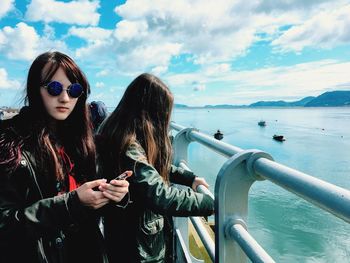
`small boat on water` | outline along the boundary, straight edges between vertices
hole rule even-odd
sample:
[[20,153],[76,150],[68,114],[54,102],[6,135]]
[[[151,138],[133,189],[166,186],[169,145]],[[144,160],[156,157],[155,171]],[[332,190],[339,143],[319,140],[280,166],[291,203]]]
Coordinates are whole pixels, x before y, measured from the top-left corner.
[[218,140],[219,140],[223,139],[224,135],[223,137],[223,132],[222,134],[220,130],[216,130],[218,131],[214,134],[214,138]]
[[285,139],[283,135],[275,135],[277,134],[273,135],[273,139],[278,141],[282,141],[280,142],[285,141]]
[[258,122],[258,125],[262,127],[266,126],[266,121],[261,120],[261,121]]

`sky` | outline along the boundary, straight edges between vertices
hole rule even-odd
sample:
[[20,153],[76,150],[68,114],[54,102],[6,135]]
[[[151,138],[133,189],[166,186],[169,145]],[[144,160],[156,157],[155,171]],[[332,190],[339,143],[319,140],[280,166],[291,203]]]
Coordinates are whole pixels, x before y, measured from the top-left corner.
[[128,84],[141,73],[148,72],[156,75],[168,85],[175,97],[175,103],[196,106],[225,104],[244,105],[263,100],[276,100],[295,101],[307,96],[317,96],[327,91],[350,90],[350,0],[215,0],[74,0],[0,0],[0,106],[20,107],[22,103],[28,70],[35,57],[44,52],[58,50],[71,56],[86,74],[92,89],[89,101],[102,100],[109,107],[115,107]]

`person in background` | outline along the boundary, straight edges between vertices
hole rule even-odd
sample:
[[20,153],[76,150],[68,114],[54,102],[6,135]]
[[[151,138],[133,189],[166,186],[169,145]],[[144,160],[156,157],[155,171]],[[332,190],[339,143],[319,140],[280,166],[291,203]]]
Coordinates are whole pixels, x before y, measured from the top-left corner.
[[[133,263],[142,262],[168,262],[171,252],[169,230],[171,229],[166,219],[172,216],[207,216],[212,214],[214,210],[213,200],[208,196],[194,191],[198,185],[208,186],[204,179],[193,175],[193,173],[171,166],[172,156],[172,150],[168,134],[170,119],[173,103],[173,96],[167,86],[158,78],[150,74],[145,73],[137,77],[127,88],[118,106],[102,124],[97,135],[101,139],[97,145],[99,174],[104,178],[125,170],[131,170],[134,174],[129,179],[130,204],[124,209],[118,210],[118,213],[105,213],[105,236],[108,252],[113,262]],[[190,187],[182,189],[172,186],[171,182],[183,184]]]
[[90,112],[92,121],[93,127],[94,132],[96,132],[101,124],[105,119],[108,115],[107,107],[105,105],[102,101],[92,101],[89,105]]
[[117,204],[128,192],[128,182],[112,180],[108,184],[105,179],[96,179],[96,152],[91,127],[92,127],[86,100],[90,92],[89,84],[83,73],[71,58],[59,52],[47,52],[38,56],[31,65],[27,78],[25,104],[20,113],[11,119],[2,121],[0,139],[0,262],[54,262],[108,262],[102,237],[97,220],[97,210],[105,206]]

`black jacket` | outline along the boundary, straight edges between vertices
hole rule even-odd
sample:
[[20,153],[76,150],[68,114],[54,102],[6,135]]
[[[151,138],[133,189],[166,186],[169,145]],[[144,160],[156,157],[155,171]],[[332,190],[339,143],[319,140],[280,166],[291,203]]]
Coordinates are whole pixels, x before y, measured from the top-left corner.
[[[212,200],[209,196],[194,192],[191,188],[181,189],[165,184],[158,172],[147,161],[144,151],[140,145],[135,143],[130,146],[126,153],[122,166],[127,170],[131,170],[135,173],[128,179],[130,183],[129,190],[131,202],[125,209],[114,210],[106,214],[105,219],[105,233],[106,243],[112,262],[134,263],[141,262],[165,262],[169,247],[165,247],[170,237],[168,232],[171,228],[166,219],[172,216],[203,216],[212,215],[214,208],[214,204]],[[195,177],[191,176],[186,179],[185,171],[181,170],[172,170],[170,177],[172,182],[185,184],[190,187]],[[104,179],[116,173],[107,169],[108,165],[104,160],[100,160],[99,165],[99,172]]]
[[[36,143],[31,139],[30,132],[25,128],[29,119],[22,113],[10,120],[2,121],[0,129],[0,262],[54,262],[108,262],[104,248],[102,236],[99,230],[94,211],[84,207],[80,202],[76,192],[74,191],[58,196],[52,191],[48,181],[46,171],[40,171],[34,160],[31,144]],[[19,164],[10,169],[12,161]]]

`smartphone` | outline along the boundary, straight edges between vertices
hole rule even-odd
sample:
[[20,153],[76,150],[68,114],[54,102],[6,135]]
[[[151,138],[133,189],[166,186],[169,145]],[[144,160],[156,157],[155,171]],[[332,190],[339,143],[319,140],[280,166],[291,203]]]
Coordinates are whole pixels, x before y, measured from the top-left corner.
[[132,175],[132,171],[126,171],[124,172],[116,177],[116,178],[113,179],[115,180],[124,180]]

